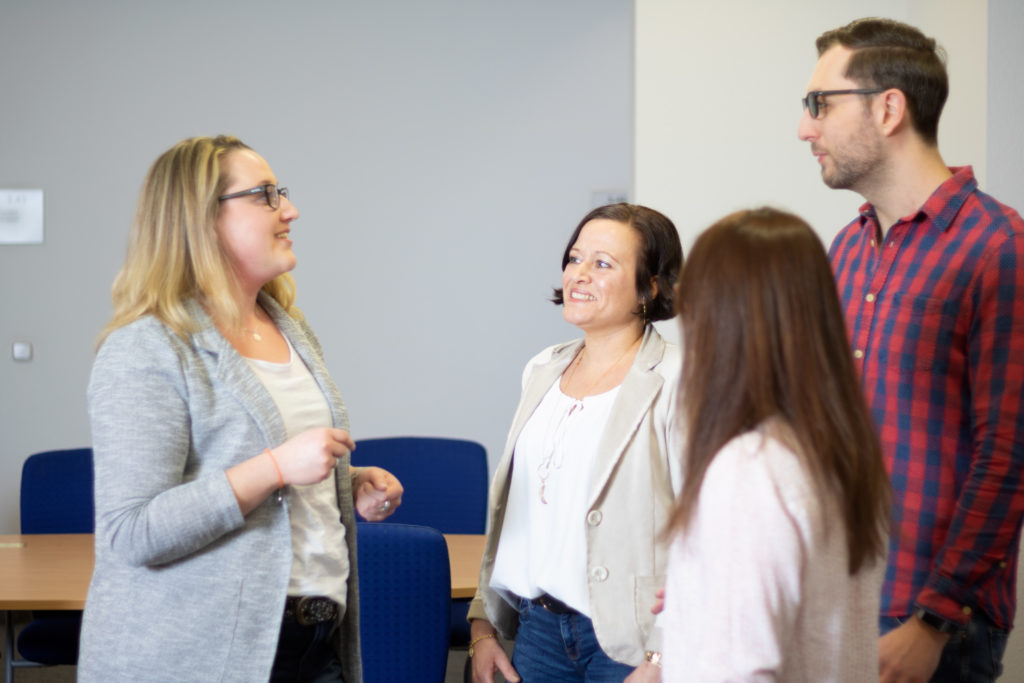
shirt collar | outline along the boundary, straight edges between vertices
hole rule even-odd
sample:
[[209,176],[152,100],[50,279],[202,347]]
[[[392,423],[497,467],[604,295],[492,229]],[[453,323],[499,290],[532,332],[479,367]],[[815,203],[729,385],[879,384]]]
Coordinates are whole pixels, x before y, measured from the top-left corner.
[[[940,185],[917,211],[900,219],[896,224],[915,221],[919,217],[928,218],[935,230],[944,231],[949,228],[968,196],[977,190],[977,181],[974,175],[972,165],[948,168],[953,175]],[[859,207],[861,227],[865,227],[871,224],[877,224],[877,218],[873,204],[866,202]]]

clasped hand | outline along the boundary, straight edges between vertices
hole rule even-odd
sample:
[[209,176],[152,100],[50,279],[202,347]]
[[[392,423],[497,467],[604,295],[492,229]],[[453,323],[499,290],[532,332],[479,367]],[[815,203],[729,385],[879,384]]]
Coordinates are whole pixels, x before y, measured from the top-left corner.
[[336,467],[338,459],[350,453],[355,447],[355,443],[347,430],[332,428],[313,428],[305,431],[281,444],[272,451],[274,458],[279,466],[283,483],[287,485],[306,485],[318,483],[328,477]]
[[353,494],[356,508],[360,516],[369,521],[380,521],[390,517],[401,504],[404,490],[399,480],[389,472],[379,467],[362,467],[358,468],[352,481]]

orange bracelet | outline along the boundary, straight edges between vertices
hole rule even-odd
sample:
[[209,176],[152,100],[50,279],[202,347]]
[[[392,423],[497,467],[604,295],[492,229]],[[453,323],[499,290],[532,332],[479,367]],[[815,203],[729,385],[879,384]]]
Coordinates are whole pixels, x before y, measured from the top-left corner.
[[279,490],[284,488],[284,484],[283,477],[280,469],[272,453],[268,447],[265,451],[271,460],[278,477],[279,483]]

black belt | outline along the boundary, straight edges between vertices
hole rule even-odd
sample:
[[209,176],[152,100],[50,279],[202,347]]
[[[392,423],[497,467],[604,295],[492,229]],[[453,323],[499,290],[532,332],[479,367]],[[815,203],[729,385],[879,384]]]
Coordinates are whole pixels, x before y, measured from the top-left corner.
[[301,625],[307,626],[336,620],[340,610],[338,603],[330,598],[321,596],[287,596],[284,613],[284,621],[294,620]]
[[570,615],[579,614],[578,611],[570,607],[561,601],[545,593],[538,597],[530,601],[532,604],[541,606],[546,610],[554,614],[563,615]]

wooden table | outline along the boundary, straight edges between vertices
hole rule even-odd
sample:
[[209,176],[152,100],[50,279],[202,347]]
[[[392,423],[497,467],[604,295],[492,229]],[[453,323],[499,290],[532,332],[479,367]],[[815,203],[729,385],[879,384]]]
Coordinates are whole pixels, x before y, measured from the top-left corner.
[[83,608],[94,564],[94,540],[91,534],[42,534],[38,535],[0,535],[0,610],[79,610]]
[[[11,612],[34,610],[80,610],[84,607],[94,563],[94,536],[90,534],[41,534],[37,535],[0,535],[0,610],[7,612],[7,634],[4,657],[7,682],[12,680],[13,634]],[[471,598],[475,594],[480,564],[486,537],[482,535],[445,535],[449,553],[453,598]]]
[[475,594],[477,588],[480,565],[486,539],[486,535],[470,535],[446,534],[445,538],[448,546],[452,586],[451,588],[452,598],[472,598]]
[[[42,534],[38,535],[0,535],[0,610],[49,610],[83,609],[94,562],[93,536],[89,534]],[[445,535],[449,551],[453,598],[471,598],[475,594],[485,535]]]

